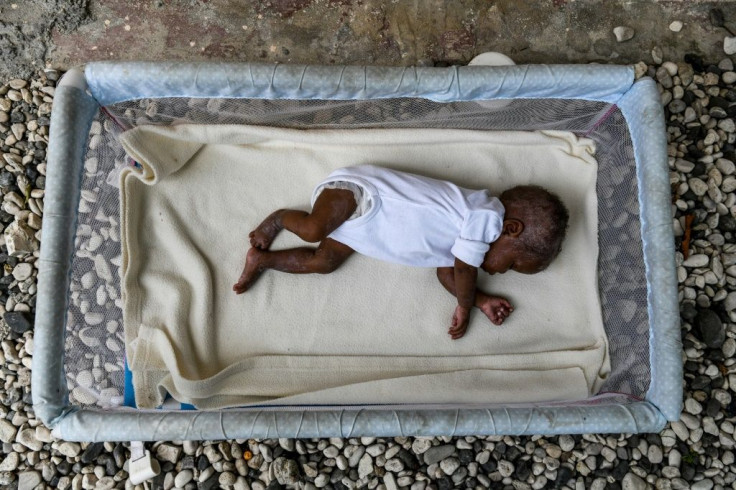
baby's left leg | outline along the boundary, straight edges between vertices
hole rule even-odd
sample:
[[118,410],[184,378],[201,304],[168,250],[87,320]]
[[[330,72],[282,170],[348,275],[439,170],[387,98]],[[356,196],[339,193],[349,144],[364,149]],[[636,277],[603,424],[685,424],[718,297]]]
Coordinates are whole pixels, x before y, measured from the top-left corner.
[[268,250],[279,231],[284,228],[308,242],[320,242],[337,228],[351,216],[357,207],[356,199],[352,191],[343,189],[324,189],[317,198],[310,213],[298,210],[282,209],[276,211],[270,215],[254,230],[249,235],[251,246],[264,250]]
[[248,252],[244,269],[237,283],[233,286],[233,290],[238,294],[246,292],[266,269],[271,269],[296,274],[316,273],[327,274],[335,270],[353,253],[353,249],[348,246],[329,238],[325,238],[316,249],[307,247],[303,247],[277,251],[266,251],[253,247]]

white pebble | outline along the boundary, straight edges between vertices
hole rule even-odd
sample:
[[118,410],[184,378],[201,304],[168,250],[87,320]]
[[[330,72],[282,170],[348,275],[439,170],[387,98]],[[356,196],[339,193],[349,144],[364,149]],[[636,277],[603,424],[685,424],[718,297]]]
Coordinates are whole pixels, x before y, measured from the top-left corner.
[[624,42],[633,38],[636,32],[631,28],[626,26],[618,26],[613,29],[613,32],[618,42]]
[[680,21],[672,21],[674,22],[670,23],[669,28],[672,32],[679,32],[681,31],[683,27],[683,23]]
[[723,45],[724,52],[729,55],[736,54],[736,37],[725,36],[724,40]]
[[683,266],[692,268],[703,267],[707,266],[709,262],[709,257],[704,254],[694,254],[689,257],[683,262]]
[[14,267],[12,274],[15,279],[19,281],[23,281],[31,276],[33,269],[31,264],[25,263],[19,263]]

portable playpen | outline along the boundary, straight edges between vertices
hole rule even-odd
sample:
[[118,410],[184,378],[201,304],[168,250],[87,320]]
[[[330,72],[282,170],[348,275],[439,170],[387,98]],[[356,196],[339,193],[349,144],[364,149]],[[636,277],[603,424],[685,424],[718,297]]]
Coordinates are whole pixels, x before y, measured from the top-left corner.
[[[68,73],[57,86],[52,116],[41,251],[32,379],[34,408],[41,420],[67,440],[166,440],[285,437],[351,437],[355,436],[655,432],[680,415],[682,392],[681,350],[664,117],[655,83],[648,77],[635,82],[631,66],[577,65],[539,65],[488,67],[413,68],[203,63],[98,62]],[[156,409],[131,408],[121,298],[119,172],[132,163],[118,140],[125,130],[149,125],[166,127],[185,124],[240,125],[292,129],[431,129],[497,131],[561,130],[594,140],[597,149],[598,291],[612,369],[598,393],[590,398],[563,402],[494,403],[486,405],[437,403],[264,406],[203,410],[168,402]]]

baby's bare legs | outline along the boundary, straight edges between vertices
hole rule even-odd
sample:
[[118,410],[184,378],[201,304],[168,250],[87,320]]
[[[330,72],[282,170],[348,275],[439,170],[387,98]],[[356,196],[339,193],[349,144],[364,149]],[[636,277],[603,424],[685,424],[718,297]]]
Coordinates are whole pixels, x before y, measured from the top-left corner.
[[315,202],[311,213],[296,210],[282,209],[275,211],[270,215],[253,231],[249,235],[251,245],[262,250],[268,250],[271,244],[279,232],[284,228],[308,242],[319,242],[336,229],[353,214],[357,206],[354,195],[351,191],[343,189],[324,189]]
[[264,251],[253,247],[248,252],[244,269],[237,283],[233,286],[233,290],[238,294],[246,292],[263,272],[268,269],[272,269],[293,274],[301,274],[314,273],[327,274],[333,272],[354,252],[351,248],[327,237],[317,248],[302,247],[277,251]]
[[[237,283],[232,287],[237,294],[246,292],[266,268],[292,273],[330,273],[339,267],[353,252],[350,247],[327,237],[353,214],[357,206],[353,193],[343,189],[326,189],[318,196],[311,213],[292,210],[279,210],[273,213],[250,234],[250,242],[253,247],[248,252],[244,269]],[[284,227],[307,242],[321,242],[317,249],[303,247],[273,252],[267,251],[276,235]]]

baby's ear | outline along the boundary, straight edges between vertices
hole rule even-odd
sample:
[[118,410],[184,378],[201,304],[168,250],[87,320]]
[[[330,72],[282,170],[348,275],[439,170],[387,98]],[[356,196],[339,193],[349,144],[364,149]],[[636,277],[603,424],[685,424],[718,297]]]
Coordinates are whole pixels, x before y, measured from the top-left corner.
[[504,219],[503,224],[502,234],[507,235],[513,237],[517,237],[523,232],[524,228],[524,224],[520,220],[511,218],[512,219]]

